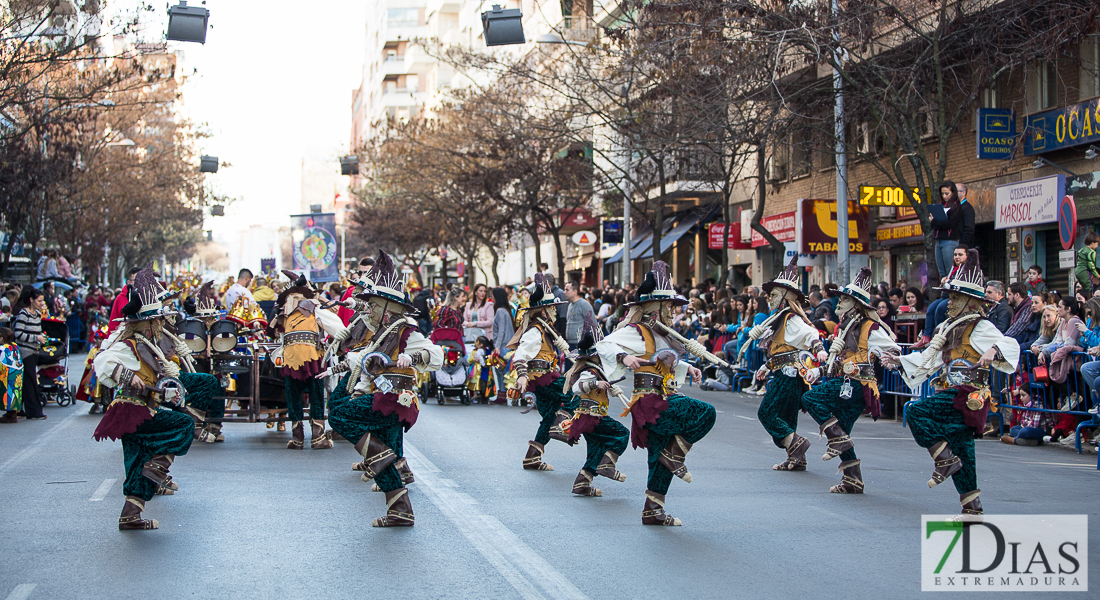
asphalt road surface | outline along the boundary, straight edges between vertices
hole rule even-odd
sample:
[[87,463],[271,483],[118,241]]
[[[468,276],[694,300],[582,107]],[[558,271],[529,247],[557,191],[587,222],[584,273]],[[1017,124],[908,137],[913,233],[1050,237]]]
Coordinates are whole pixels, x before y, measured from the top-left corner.
[[[409,487],[417,521],[415,528],[375,529],[369,523],[384,512],[384,498],[349,469],[358,456],[346,441],[329,450],[286,450],[288,436],[257,424],[227,424],[225,444],[196,444],[171,469],[181,491],[149,501],[145,514],[160,521],[158,531],[118,532],[116,519],[123,505],[121,444],[91,439],[99,416],[88,415],[86,405],[47,408],[48,420],[0,426],[0,502],[5,508],[0,537],[0,599],[135,598],[513,598],[534,599],[815,597],[904,598],[920,596],[920,515],[959,512],[958,497],[950,482],[929,491],[930,458],[897,422],[861,419],[853,433],[867,485],[865,496],[830,495],[839,459],[823,464],[815,423],[802,414],[799,431],[813,441],[807,473],[776,473],[770,467],[783,458],[754,417],[760,397],[693,390],[688,393],[715,404],[717,426],[687,456],[694,482],[673,481],[666,509],[685,523],[676,529],[640,525],[646,474],[645,453],[628,449],[618,467],[629,477],[623,484],[598,477],[603,498],[573,497],[570,486],[585,457],[583,447],[550,442],[546,458],[555,472],[525,472],[519,465],[537,425],[537,414],[499,406],[426,405],[415,428],[407,436],[407,455],[418,480]],[[1080,455],[1061,448],[1008,446],[995,441],[978,441],[979,481],[986,512],[1008,514],[1091,514],[1090,533],[1100,528],[1095,514],[1100,483],[1095,454]],[[1092,551],[1087,566],[1096,587],[1100,552]]]

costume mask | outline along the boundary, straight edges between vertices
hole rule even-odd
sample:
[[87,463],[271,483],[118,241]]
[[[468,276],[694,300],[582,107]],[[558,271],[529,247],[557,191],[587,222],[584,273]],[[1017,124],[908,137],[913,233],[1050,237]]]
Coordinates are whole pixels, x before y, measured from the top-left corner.
[[851,298],[843,295],[838,302],[836,313],[837,313],[838,319],[843,320],[848,312],[856,308],[856,302]]
[[774,311],[778,309],[782,302],[786,297],[787,292],[784,290],[777,287],[770,292],[768,296],[768,304],[771,311]]
[[953,318],[958,316],[964,312],[968,307],[973,299],[964,294],[950,292],[949,295],[947,313],[949,318]]

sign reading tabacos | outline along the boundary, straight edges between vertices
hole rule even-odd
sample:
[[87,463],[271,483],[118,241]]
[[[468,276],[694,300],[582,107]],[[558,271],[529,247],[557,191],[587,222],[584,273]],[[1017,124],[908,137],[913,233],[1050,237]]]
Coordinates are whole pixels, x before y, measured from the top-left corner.
[[1057,210],[1058,202],[1065,194],[1065,175],[1054,175],[1047,177],[998,186],[995,193],[995,229],[1002,229],[1056,222],[1058,218]]

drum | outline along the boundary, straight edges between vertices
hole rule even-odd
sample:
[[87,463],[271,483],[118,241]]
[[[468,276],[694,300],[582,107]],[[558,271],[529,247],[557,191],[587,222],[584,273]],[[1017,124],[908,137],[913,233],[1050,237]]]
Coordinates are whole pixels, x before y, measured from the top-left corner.
[[230,352],[235,348],[237,343],[238,327],[236,323],[224,319],[218,321],[211,326],[209,330],[211,338],[211,347],[213,351],[221,353]]
[[187,319],[180,323],[177,327],[179,334],[193,354],[199,354],[206,350],[208,332],[206,326],[202,321],[195,319]]

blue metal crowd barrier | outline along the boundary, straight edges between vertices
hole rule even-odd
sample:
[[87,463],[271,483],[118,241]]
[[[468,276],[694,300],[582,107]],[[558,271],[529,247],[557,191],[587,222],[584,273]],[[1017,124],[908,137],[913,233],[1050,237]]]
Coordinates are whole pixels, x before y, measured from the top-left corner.
[[[1100,427],[1100,417],[1089,409],[1095,409],[1097,404],[1089,390],[1088,385],[1080,374],[1082,365],[1093,361],[1093,357],[1081,352],[1074,352],[1069,356],[1074,363],[1065,383],[1064,394],[1060,385],[1053,382],[1040,382],[1033,379],[1034,368],[1038,365],[1037,357],[1027,349],[1021,355],[1018,371],[1028,372],[1028,392],[1032,398],[1032,406],[1011,404],[1012,393],[1016,388],[1016,375],[1003,373],[991,368],[990,389],[997,403],[997,412],[990,412],[1000,421],[1000,433],[1004,432],[1004,409],[1037,412],[1054,415],[1071,415],[1087,419],[1075,426],[1075,449],[1082,454],[1081,433],[1083,429]],[[926,380],[918,397],[905,403],[902,424],[906,426],[905,411],[910,403],[932,395]],[[1097,468],[1100,471],[1100,455],[1098,455]],[[1071,400],[1076,393],[1076,401]]]

